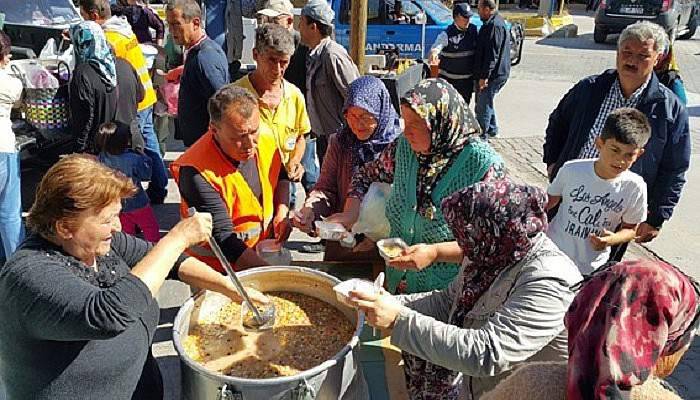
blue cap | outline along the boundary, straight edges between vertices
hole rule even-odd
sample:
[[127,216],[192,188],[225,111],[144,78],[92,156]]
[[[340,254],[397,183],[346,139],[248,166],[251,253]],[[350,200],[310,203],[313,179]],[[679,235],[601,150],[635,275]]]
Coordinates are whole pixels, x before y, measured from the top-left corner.
[[311,0],[302,8],[301,15],[314,20],[324,25],[333,26],[333,22],[335,14],[329,4],[326,0]]
[[453,9],[453,13],[461,16],[466,18],[470,18],[474,15],[468,3],[464,2],[460,2],[462,3],[458,3],[454,4]]

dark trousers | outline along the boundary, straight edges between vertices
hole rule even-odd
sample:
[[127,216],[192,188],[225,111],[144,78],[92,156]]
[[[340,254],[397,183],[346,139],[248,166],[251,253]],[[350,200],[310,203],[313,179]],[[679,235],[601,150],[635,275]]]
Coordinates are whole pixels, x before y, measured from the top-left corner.
[[608,262],[620,262],[624,256],[628,247],[628,243],[623,243],[623,244],[612,246]]
[[154,358],[149,348],[149,353],[145,362],[141,376],[135,391],[132,396],[132,400],[159,400],[163,399],[164,391],[162,376],[156,359]]
[[474,91],[474,79],[451,79],[445,78],[457,91],[463,98],[467,106],[469,105]]

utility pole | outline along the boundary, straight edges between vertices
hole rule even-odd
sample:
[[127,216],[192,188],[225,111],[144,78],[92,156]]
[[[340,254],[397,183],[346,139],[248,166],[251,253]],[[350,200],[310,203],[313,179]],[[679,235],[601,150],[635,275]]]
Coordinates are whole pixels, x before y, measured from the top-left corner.
[[357,66],[361,74],[366,73],[365,66],[365,54],[366,38],[368,7],[368,0],[351,0],[351,16],[350,39],[350,55]]

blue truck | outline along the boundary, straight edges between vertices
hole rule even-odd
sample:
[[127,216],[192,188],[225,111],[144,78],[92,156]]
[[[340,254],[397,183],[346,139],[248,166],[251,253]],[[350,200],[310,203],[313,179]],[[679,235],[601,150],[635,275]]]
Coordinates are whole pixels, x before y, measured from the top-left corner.
[[[452,11],[438,0],[368,0],[368,14],[366,40],[366,54],[376,54],[379,50],[397,49],[402,57],[423,59],[428,57],[430,49],[440,32],[444,31],[452,22]],[[332,6],[336,16],[335,33],[336,40],[345,47],[349,49],[350,33],[350,20],[351,0],[330,0]],[[510,23],[506,22],[511,33],[511,64],[516,65],[520,62],[522,54],[524,31],[520,23]],[[392,17],[392,12],[400,1],[403,17],[401,23],[397,23]],[[470,22],[479,29],[482,23],[476,11]],[[423,35],[423,26],[419,23],[422,12],[426,18],[425,31]]]

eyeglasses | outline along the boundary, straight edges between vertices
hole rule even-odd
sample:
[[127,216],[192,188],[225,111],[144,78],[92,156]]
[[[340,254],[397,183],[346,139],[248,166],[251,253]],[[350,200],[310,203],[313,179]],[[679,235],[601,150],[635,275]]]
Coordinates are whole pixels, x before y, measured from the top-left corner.
[[365,127],[370,127],[375,125],[379,122],[372,116],[368,114],[364,115],[357,115],[353,113],[348,112],[346,115],[346,119],[352,119],[356,123]]

